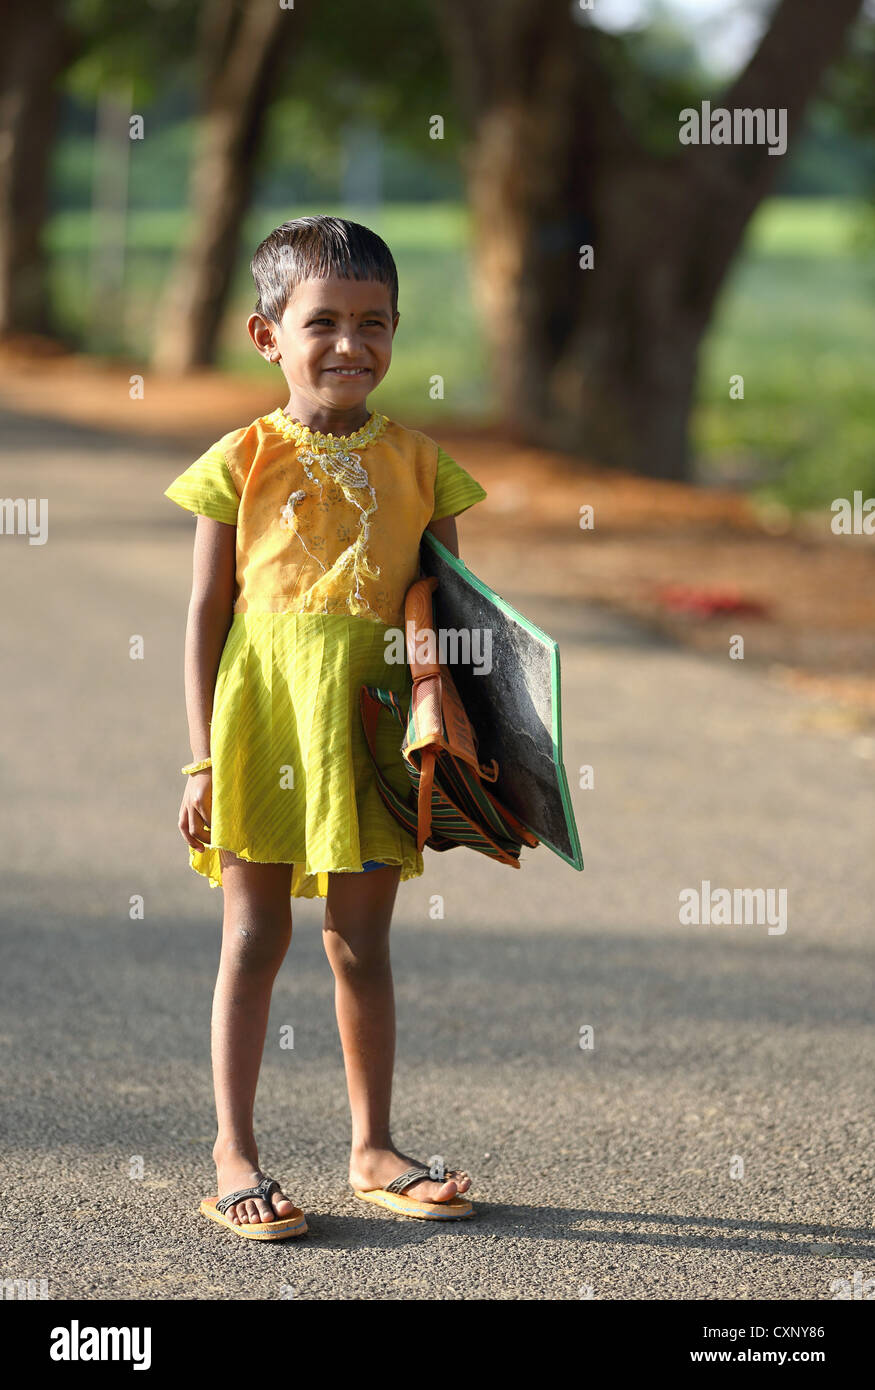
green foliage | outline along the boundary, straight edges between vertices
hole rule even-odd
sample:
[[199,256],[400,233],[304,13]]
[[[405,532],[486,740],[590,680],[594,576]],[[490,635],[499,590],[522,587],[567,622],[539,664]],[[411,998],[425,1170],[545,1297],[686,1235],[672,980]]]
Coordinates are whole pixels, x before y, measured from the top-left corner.
[[[407,199],[460,197],[464,188],[458,157],[463,135],[450,101],[448,68],[431,0],[371,0],[365,11],[359,0],[334,0],[287,13],[289,37],[269,93],[266,128],[256,163],[256,204],[335,196],[344,159],[345,134],[352,123],[369,122],[383,137],[383,181],[386,197]],[[197,60],[198,23],[205,5],[197,0],[149,0],[131,7],[130,0],[70,0],[68,20],[77,38],[78,56],[66,75],[65,129],[56,154],[53,200],[56,207],[88,206],[91,196],[93,103],[106,88],[133,93],[133,109],[146,117],[147,137],[132,153],[130,207],[172,207],[185,199],[200,81]],[[444,139],[429,138],[429,119],[436,114],[445,117]]]
[[[726,284],[705,345],[693,431],[702,479],[750,483],[762,496],[794,509],[816,507],[859,488],[875,496],[875,398],[870,387],[875,373],[875,340],[872,333],[875,281],[871,260],[859,251],[861,230],[870,225],[871,211],[861,204],[793,199],[768,201],[751,224],[743,256]],[[744,400],[729,399],[730,376],[744,377]]]
[[[492,407],[484,348],[469,285],[467,214],[455,200],[462,195],[459,157],[465,132],[450,91],[448,66],[434,0],[313,1],[288,15],[297,41],[288,45],[271,91],[266,132],[257,167],[256,191],[222,343],[223,366],[264,373],[240,328],[253,300],[247,261],[252,248],[277,222],[307,211],[337,212],[369,223],[389,241],[400,267],[402,316],[392,371],[376,402],[402,418],[489,417]],[[853,203],[772,199],[759,213],[721,300],[705,346],[693,427],[701,477],[743,479],[794,507],[816,505],[860,487],[875,492],[872,328],[875,211],[858,196]],[[92,162],[91,108],[99,91],[133,84],[134,109],[145,114],[149,138],[132,147],[125,344],[131,354],[147,359],[156,305],[184,231],[184,203],[197,100],[196,36],[204,0],[68,0],[68,20],[79,37],[80,55],[69,72],[67,133],[56,150],[54,205],[81,209],[52,219],[53,281],[63,328],[74,334],[86,328]],[[708,97],[718,102],[723,88],[704,70],[684,29],[659,10],[645,30],[592,36],[619,108],[647,151],[668,158],[678,157],[678,112]],[[781,189],[796,194],[829,190],[861,195],[875,180],[875,85],[871,80],[875,27],[861,23],[854,31],[849,52],[830,72],[782,172]],[[335,202],[350,123],[369,123],[383,134],[384,189],[390,201],[377,210],[344,208]],[[446,380],[446,401],[430,402],[427,382],[437,372]],[[737,372],[745,377],[745,401],[729,400],[728,379]],[[445,118],[445,140],[429,140],[428,121],[436,114]]]
[[176,80],[190,71],[191,56],[195,42],[199,0],[112,0],[67,0],[67,22],[76,39],[77,55],[65,78],[65,90],[81,100],[93,99],[107,87],[132,88],[135,110],[152,99],[164,84],[169,72]]
[[[427,118],[436,111],[449,116],[449,73],[432,0],[370,0],[366,7],[358,0],[331,0],[330,4],[314,5],[307,17],[300,46],[290,52],[275,94],[277,101],[292,100],[313,115],[312,125],[324,134],[336,134],[349,120],[373,120],[392,140],[419,142]],[[448,120],[448,148],[458,147],[452,123]]]
[[609,75],[613,98],[624,119],[640,144],[649,154],[671,158],[679,155],[678,130],[679,112],[686,107],[699,105],[703,97],[711,95],[713,82],[700,63],[694,44],[674,20],[661,13],[645,28],[621,34],[607,34],[594,29],[592,36],[598,61]]
[[[717,79],[703,65],[688,27],[658,4],[648,24],[614,35],[594,29],[592,36],[598,60],[610,77],[613,99],[642,147],[651,154],[670,158],[678,156],[678,115],[686,107],[699,107],[703,98],[719,104],[730,82],[726,77]],[[792,152],[781,170],[779,194],[862,196],[875,184],[875,37],[875,25],[863,18],[851,31],[845,52],[828,71],[808,110]]]

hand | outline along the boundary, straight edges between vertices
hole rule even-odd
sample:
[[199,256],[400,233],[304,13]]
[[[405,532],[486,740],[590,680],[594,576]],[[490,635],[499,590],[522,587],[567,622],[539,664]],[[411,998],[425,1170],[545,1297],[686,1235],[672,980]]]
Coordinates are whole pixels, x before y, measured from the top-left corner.
[[208,846],[212,800],[212,769],[208,768],[198,773],[187,775],[187,783],[180,809],[178,823],[181,834],[190,846],[201,853]]

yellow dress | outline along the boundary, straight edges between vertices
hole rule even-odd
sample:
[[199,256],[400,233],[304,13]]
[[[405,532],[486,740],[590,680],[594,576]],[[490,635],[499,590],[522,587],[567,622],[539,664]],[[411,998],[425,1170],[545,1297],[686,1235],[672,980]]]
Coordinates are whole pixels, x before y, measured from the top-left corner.
[[[387,630],[403,629],[405,592],[418,577],[421,535],[432,520],[459,513],[486,496],[485,490],[429,437],[376,414],[353,436],[333,437],[310,432],[278,410],[224,436],[174,480],[164,494],[186,509],[236,527],[236,588],[233,615],[217,674],[211,720],[212,806],[209,847],[188,852],[192,869],[221,885],[220,848],[249,861],[292,863],[291,897],[325,897],[329,872],[361,871],[363,862],[373,859],[400,865],[402,881],[422,874],[424,866],[414,840],[392,816],[381,798],[361,725],[358,693],[363,683],[410,695],[409,666],[385,661]],[[380,719],[375,747],[381,772],[401,795],[410,790],[396,722]]]

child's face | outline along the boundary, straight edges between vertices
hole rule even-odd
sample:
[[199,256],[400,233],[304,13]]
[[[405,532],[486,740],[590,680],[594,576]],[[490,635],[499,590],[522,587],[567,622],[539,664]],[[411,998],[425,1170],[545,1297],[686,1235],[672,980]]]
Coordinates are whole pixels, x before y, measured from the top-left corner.
[[387,373],[390,364],[392,341],[400,315],[392,313],[389,288],[378,281],[331,277],[302,281],[294,290],[278,326],[254,313],[249,320],[249,331],[259,352],[269,361],[279,362],[292,396],[300,395],[324,407],[345,411],[363,401]]

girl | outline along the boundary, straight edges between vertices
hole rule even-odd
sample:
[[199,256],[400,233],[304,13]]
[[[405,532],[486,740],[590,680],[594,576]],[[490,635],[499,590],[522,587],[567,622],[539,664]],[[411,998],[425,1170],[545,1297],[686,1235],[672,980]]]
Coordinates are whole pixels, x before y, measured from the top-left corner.
[[[201,1202],[203,1214],[250,1238],[274,1239],[306,1233],[305,1216],[261,1170],[253,1130],[253,1109],[273,983],[292,936],[291,897],[325,897],[324,945],[336,980],[336,1007],[353,1121],[349,1181],[357,1195],[410,1216],[451,1220],[472,1215],[466,1172],[436,1172],[396,1150],[390,1135],[390,1108],[395,1032],[388,936],[398,882],[421,875],[425,866],[414,841],[387,810],[379,793],[359,715],[359,689],[370,683],[410,696],[410,668],[384,661],[384,633],[404,626],[404,593],[419,576],[419,546],[426,526],[458,556],[454,516],[485,496],[485,490],[427,436],[367,410],[366,397],[387,374],[398,317],[396,265],[386,244],[365,226],[322,215],[285,222],[260,243],[251,265],[259,297],[247,329],[262,358],[280,366],[289,393],[286,406],[224,436],[172,483],[165,495],[197,515],[193,585],[186,633],[185,688],[192,757],[178,822],[194,869],[224,889],[223,941],[212,1015],[212,1051],[218,1130],[214,1152],[218,1196]],[[410,787],[392,720],[378,725],[377,762],[388,781],[405,796]]]

